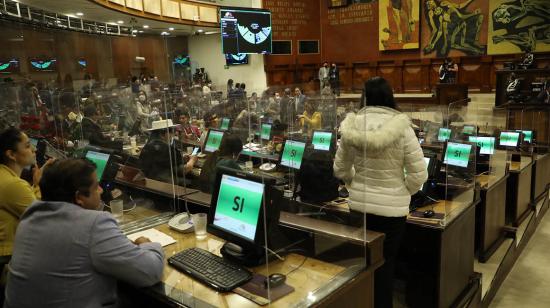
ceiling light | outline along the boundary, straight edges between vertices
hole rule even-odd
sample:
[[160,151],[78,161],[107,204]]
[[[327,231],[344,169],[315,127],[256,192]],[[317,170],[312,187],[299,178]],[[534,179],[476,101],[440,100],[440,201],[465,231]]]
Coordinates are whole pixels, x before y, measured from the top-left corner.
[[170,33],[168,32],[161,32],[161,35],[166,36],[166,35],[170,35]]
[[132,33],[137,33],[138,31],[139,30],[134,30],[136,29],[132,30]]
[[205,31],[203,29],[199,29],[198,28],[197,32],[201,33]]
[[137,31],[140,33],[141,33],[145,32],[142,30]]
[[82,16],[85,15],[81,12],[78,12],[77,11],[76,16]]
[[143,28],[148,29],[149,27],[149,25],[143,25]]
[[123,24],[124,22],[125,21],[120,20],[116,22],[119,24]]
[[172,27],[171,27],[167,30],[172,31],[175,29]]

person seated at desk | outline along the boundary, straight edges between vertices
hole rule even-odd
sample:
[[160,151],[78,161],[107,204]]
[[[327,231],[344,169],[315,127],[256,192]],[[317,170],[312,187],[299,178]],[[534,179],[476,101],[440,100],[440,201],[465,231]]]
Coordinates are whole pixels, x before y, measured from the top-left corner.
[[161,244],[150,242],[148,238],[141,237],[132,242],[122,233],[116,221],[110,213],[102,211],[101,195],[102,191],[97,178],[96,167],[91,161],[84,159],[68,159],[54,162],[45,169],[39,184],[42,194],[42,201],[33,203],[22,216],[16,236],[13,254],[9,268],[4,307],[53,307],[59,308],[86,307],[118,307],[117,280],[121,280],[137,287],[151,286],[159,282],[163,275],[164,255]]
[[171,183],[172,179],[182,177],[193,169],[194,164],[197,160],[197,156],[190,156],[188,161],[184,164],[184,157],[179,149],[173,146],[168,144],[168,140],[172,140],[175,134],[175,129],[178,125],[173,125],[171,120],[161,120],[153,122],[153,128],[149,129],[151,134],[148,141],[142,150],[140,155],[141,167],[146,177],[156,180]]
[[[40,198],[40,191],[38,185],[44,167],[51,163],[52,160],[48,160],[41,169],[36,164],[36,150],[31,144],[29,139],[26,134],[15,128],[10,128],[0,133],[0,224],[4,232],[2,239],[0,239],[0,259],[5,259],[0,262],[1,265],[7,263],[12,252],[14,238],[19,221],[21,217],[29,205],[35,200]],[[32,186],[26,181],[20,178],[23,169],[34,165],[33,172],[33,181]]]
[[181,136],[189,140],[196,140],[200,139],[201,135],[200,129],[190,123],[190,115],[188,111],[177,108],[175,111],[176,118],[177,120],[176,124],[179,124],[179,127],[177,129]]
[[217,169],[220,167],[225,167],[240,170],[242,170],[237,162],[238,157],[243,148],[243,144],[240,138],[236,135],[226,134],[221,143],[218,151],[208,156],[203,165],[200,176],[200,190],[207,193],[212,193],[215,184]]
[[350,113],[341,124],[341,139],[334,163],[334,175],[345,182],[349,190],[350,210],[366,214],[366,227],[370,230],[385,233],[383,252],[385,263],[375,271],[375,307],[392,307],[393,278],[396,258],[405,229],[411,196],[417,192],[428,178],[427,169],[423,153],[408,116],[398,111],[393,95],[392,88],[386,80],[380,77],[373,77],[365,83],[361,105],[362,109],[356,114]]
[[298,116],[302,128],[302,132],[306,135],[311,136],[314,130],[321,129],[322,125],[322,118],[321,113],[317,111],[317,105],[312,101],[306,101],[304,110],[305,109],[303,114]]
[[101,128],[97,122],[99,116],[96,107],[93,105],[89,105],[84,108],[83,112],[84,116],[81,122],[83,138],[88,140],[91,145],[110,148],[114,145],[110,138],[103,135]]

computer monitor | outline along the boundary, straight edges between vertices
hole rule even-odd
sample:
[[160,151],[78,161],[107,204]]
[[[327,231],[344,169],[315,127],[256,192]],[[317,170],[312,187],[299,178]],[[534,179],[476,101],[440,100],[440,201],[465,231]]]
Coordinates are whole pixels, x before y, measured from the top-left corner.
[[219,11],[220,15],[222,50],[224,54],[254,53],[263,54],[270,54],[272,50],[272,35],[271,12],[265,9],[239,8],[221,7]]
[[468,135],[475,135],[477,132],[477,127],[473,125],[464,125],[463,130],[463,134]]
[[439,142],[444,142],[450,139],[451,133],[451,129],[447,128],[439,128],[438,139]]
[[267,179],[238,170],[220,167],[216,175],[216,180],[210,206],[207,229],[209,233],[213,234],[225,240],[233,246],[238,245],[242,250],[237,253],[232,248],[224,246],[221,251],[222,255],[230,260],[249,265],[263,263],[262,256],[265,257],[266,229],[277,225],[279,218],[279,210],[276,202],[272,202],[275,192],[272,188],[275,183],[274,179]]
[[221,122],[220,123],[220,130],[224,130],[225,131],[229,130],[230,126],[231,120],[230,118],[222,118]]
[[301,168],[302,160],[304,155],[304,151],[307,143],[296,141],[290,140],[286,140],[285,142],[283,151],[280,160],[280,165],[291,168],[299,170]]
[[533,131],[531,130],[516,130],[517,132],[521,132],[523,135],[523,141],[527,143],[532,143],[533,139]]
[[478,137],[474,136],[469,136],[468,141],[471,142],[476,143],[480,150],[479,154],[484,155],[490,155],[494,154],[495,138],[496,137],[488,137],[482,136]]
[[88,151],[86,154],[86,158],[95,163],[96,167],[96,172],[99,183],[103,180],[103,175],[106,168],[109,162],[110,156],[110,154],[92,151]]
[[499,144],[500,146],[509,147],[518,147],[519,142],[520,138],[520,132],[512,132],[506,131],[500,133],[500,139]]
[[333,143],[333,133],[332,131],[328,131],[314,130],[312,138],[312,143],[314,150],[329,151],[330,151]]
[[458,167],[467,168],[470,160],[470,156],[472,145],[470,144],[465,144],[450,142],[448,142],[446,148],[444,159],[445,164]]
[[219,148],[221,144],[222,140],[224,136],[224,131],[216,130],[214,129],[210,129],[207,136],[205,143],[203,152],[206,153],[212,153],[216,152]]
[[263,140],[270,140],[271,138],[272,126],[273,125],[268,123],[264,123],[261,125],[260,138]]

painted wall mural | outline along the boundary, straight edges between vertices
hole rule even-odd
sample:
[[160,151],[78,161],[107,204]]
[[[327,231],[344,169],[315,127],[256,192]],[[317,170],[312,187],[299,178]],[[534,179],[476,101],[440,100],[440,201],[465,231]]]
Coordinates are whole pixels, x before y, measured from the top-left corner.
[[435,53],[437,57],[447,57],[452,50],[459,51],[467,55],[480,55],[485,53],[485,47],[480,44],[480,38],[484,17],[482,11],[479,7],[475,8],[475,0],[428,0],[424,2],[424,12],[428,28],[423,31],[429,32],[429,38],[423,49],[424,55],[429,55]]
[[420,1],[406,0],[379,0],[379,50],[389,50],[412,49],[419,48],[420,29],[419,25],[420,9]]
[[550,0],[491,0],[489,10],[490,14],[489,23],[488,54],[503,54],[525,52],[537,52],[550,51]]

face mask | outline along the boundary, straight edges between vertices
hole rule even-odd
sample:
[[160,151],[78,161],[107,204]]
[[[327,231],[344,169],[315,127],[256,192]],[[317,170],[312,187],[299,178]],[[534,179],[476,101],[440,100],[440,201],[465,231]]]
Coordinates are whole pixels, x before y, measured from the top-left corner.
[[144,95],[140,95],[139,98],[140,101],[143,102],[147,99],[146,98]]

